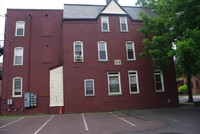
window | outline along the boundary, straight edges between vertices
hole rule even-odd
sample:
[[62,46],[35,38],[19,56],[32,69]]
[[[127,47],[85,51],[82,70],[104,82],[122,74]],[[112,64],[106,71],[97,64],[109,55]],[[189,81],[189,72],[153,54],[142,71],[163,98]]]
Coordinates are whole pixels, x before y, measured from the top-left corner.
[[127,60],[130,61],[132,61],[136,59],[135,56],[136,58],[135,53],[134,43],[131,41],[127,41],[126,44]]
[[25,30],[25,22],[23,21],[17,21],[16,24],[15,36],[24,36]]
[[101,19],[101,28],[103,32],[109,32],[110,31],[109,28],[109,18],[106,16],[102,16]]
[[117,95],[121,94],[121,86],[120,73],[118,72],[114,72],[116,73],[108,73],[108,83],[109,95]]
[[131,94],[138,93],[139,93],[139,89],[138,78],[137,71],[130,71],[128,72],[129,74],[129,89]]
[[108,60],[107,55],[107,46],[106,42],[102,41],[99,41],[98,44],[98,57],[99,61],[107,61]]
[[128,32],[127,18],[128,17],[120,17],[120,26],[121,32]]
[[95,94],[94,84],[94,80],[92,79],[87,79],[85,80],[84,80],[85,94],[85,96],[94,96]]
[[82,62],[83,60],[83,42],[81,41],[75,41],[74,44],[74,61],[77,62]]
[[22,78],[20,77],[14,77],[13,80],[13,97],[22,97]]
[[154,73],[155,80],[156,92],[163,92],[164,90],[163,76],[162,72],[158,70],[155,70]]
[[14,65],[23,65],[23,48],[21,47],[16,47],[14,50]]

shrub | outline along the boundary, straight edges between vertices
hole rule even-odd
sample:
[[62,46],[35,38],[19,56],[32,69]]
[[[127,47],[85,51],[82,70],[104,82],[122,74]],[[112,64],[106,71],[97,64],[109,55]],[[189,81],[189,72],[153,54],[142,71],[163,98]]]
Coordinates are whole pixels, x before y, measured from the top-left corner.
[[179,93],[187,93],[188,92],[188,88],[187,85],[183,85],[179,87],[178,90]]

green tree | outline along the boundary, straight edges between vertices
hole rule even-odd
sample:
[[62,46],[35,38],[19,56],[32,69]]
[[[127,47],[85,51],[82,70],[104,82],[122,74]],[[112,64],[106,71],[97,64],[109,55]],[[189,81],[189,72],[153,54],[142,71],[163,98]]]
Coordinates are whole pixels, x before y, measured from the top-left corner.
[[[200,39],[199,41],[200,33],[200,28],[199,30],[200,24],[200,0],[138,0],[136,4],[142,6],[146,6],[156,13],[158,16],[155,18],[150,18],[142,12],[141,17],[145,27],[138,30],[146,35],[143,41],[144,47],[144,51],[141,56],[148,56],[152,57],[153,62],[156,67],[162,70],[166,68],[169,64],[171,59],[175,56],[176,60],[175,61],[176,68],[180,75],[187,77],[188,93],[189,97],[188,102],[193,102],[192,92],[191,85],[191,80],[192,76],[197,76],[200,72]],[[173,49],[174,44],[176,47],[176,49]]]

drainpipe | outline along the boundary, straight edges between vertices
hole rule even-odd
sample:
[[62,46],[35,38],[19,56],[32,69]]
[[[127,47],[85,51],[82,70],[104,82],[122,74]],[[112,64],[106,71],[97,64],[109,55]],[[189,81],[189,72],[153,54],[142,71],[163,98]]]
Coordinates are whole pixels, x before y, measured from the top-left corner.
[[30,70],[31,56],[31,40],[32,26],[32,17],[30,13],[28,17],[29,23],[29,47],[28,56],[29,54],[28,59],[28,93],[30,90]]

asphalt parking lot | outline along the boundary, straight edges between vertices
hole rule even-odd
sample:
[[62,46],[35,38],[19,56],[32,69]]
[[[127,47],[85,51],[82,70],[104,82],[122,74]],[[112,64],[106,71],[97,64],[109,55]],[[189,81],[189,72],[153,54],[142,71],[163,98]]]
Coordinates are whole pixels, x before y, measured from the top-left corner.
[[182,106],[174,108],[151,109],[139,110],[132,110],[111,112],[99,113],[90,113],[70,114],[56,115],[34,116],[27,116],[14,118],[0,119],[0,134],[200,134],[200,128],[199,126],[200,122],[200,107],[194,106]]

